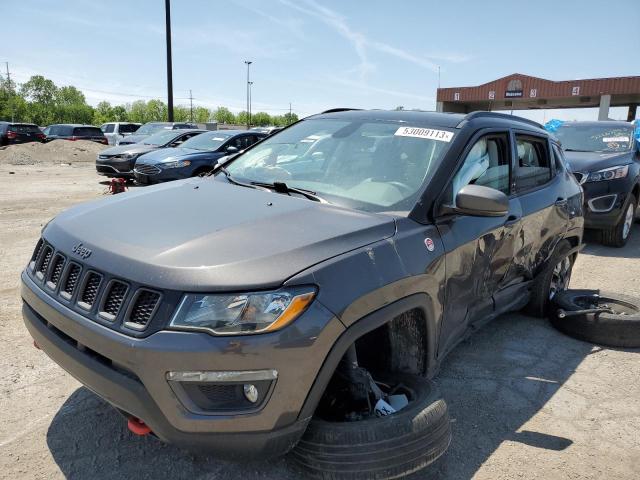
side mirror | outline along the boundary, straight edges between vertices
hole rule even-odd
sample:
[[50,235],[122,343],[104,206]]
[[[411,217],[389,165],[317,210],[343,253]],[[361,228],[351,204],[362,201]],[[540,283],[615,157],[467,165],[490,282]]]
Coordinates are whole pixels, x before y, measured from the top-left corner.
[[238,148],[234,146],[228,146],[226,149],[227,154],[234,154],[239,152]]
[[467,185],[460,190],[456,196],[456,206],[454,210],[459,213],[466,215],[489,217],[498,217],[506,215],[509,209],[509,198],[502,192],[492,188],[479,185]]

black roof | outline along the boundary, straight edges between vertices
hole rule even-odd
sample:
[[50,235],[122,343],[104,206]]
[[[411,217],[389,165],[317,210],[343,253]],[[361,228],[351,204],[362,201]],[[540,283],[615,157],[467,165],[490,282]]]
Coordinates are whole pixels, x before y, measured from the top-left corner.
[[542,125],[531,120],[516,116],[494,112],[482,111],[472,112],[468,114],[412,110],[366,110],[337,108],[306,118],[329,118],[357,120],[377,120],[404,123],[412,123],[416,125],[434,125],[451,128],[461,128],[467,122],[474,120],[496,121],[501,123],[506,122],[516,122],[529,127],[544,131]]

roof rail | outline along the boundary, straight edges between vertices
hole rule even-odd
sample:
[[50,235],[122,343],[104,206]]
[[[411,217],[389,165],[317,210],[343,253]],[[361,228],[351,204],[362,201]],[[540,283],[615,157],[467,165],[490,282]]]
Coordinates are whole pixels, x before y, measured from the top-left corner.
[[475,111],[466,115],[464,119],[460,123],[456,128],[460,128],[463,123],[479,117],[484,117],[505,119],[525,123],[538,128],[543,129],[543,126],[537,122],[521,117],[496,112],[484,111]]
[[353,111],[362,110],[358,108],[341,107],[337,107],[339,108],[334,108],[323,111],[321,114],[332,113],[347,111]]

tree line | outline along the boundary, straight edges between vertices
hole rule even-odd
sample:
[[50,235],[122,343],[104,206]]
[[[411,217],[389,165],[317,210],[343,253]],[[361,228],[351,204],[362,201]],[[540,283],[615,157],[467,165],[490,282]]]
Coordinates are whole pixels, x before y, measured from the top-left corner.
[[[151,121],[168,121],[168,107],[163,101],[156,99],[146,101],[140,100],[122,105],[112,105],[104,100],[93,107],[87,103],[84,94],[74,86],[58,86],[51,80],[39,75],[33,76],[26,82],[19,85],[0,75],[0,120],[33,123],[42,126],[58,123],[75,123],[99,125],[112,121],[144,123]],[[242,111],[237,114],[222,106],[212,110],[201,106],[193,106],[193,123],[203,123],[213,121],[223,124],[247,125],[247,111]],[[295,113],[273,116],[263,111],[251,114],[251,124],[255,126],[283,126],[297,121],[298,117]],[[187,122],[191,120],[191,111],[188,106],[178,105],[174,107],[174,121]]]

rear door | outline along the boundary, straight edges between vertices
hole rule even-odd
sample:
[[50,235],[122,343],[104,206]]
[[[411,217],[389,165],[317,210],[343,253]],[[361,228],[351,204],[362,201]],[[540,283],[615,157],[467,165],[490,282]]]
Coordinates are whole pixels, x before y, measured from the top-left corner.
[[567,195],[564,183],[552,160],[550,142],[545,136],[532,134],[524,131],[514,131],[512,135],[513,150],[513,187],[522,207],[522,227],[521,238],[514,253],[513,270],[512,274],[526,279],[532,279],[548,259],[560,238],[566,231],[568,223]]
[[[445,286],[444,321],[441,330],[438,355],[444,354],[456,344],[471,325],[484,320],[494,313],[493,295],[510,282],[509,274],[522,214],[518,198],[510,196],[508,214],[501,217],[483,217],[458,214],[450,214],[439,219],[437,225],[444,245],[447,277]],[[467,184],[487,186],[511,196],[511,160],[512,152],[510,133],[506,130],[483,130],[472,139],[462,155],[463,160],[444,193],[443,205],[455,206],[455,195]]]

